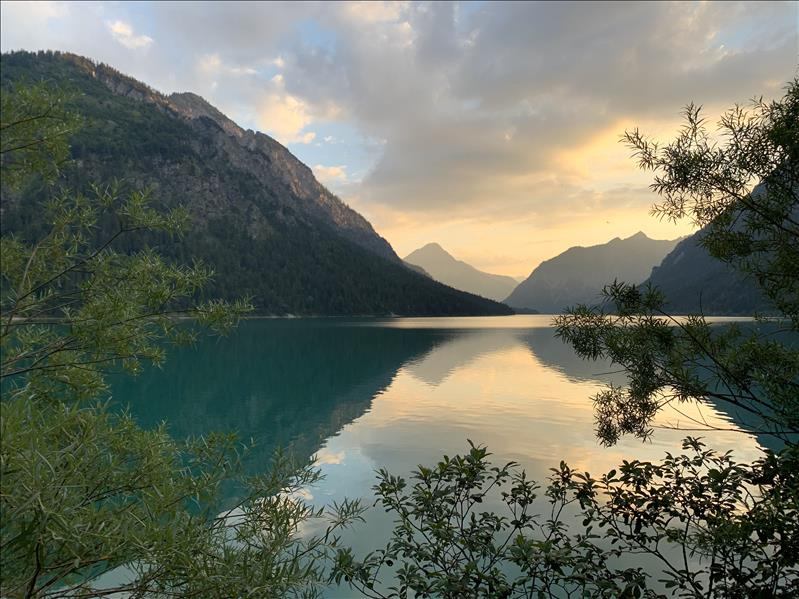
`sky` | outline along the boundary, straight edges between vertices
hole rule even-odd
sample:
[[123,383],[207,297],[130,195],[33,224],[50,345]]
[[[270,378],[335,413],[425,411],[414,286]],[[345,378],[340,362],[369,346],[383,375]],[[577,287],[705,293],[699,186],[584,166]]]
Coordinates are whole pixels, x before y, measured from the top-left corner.
[[691,223],[660,221],[649,214],[656,197],[648,188],[652,174],[640,171],[619,137],[633,127],[667,142],[680,127],[680,112],[688,102],[700,103],[713,122],[727,108],[756,96],[779,98],[786,82],[796,76],[799,59],[799,2],[622,2],[618,3],[558,2],[297,2],[287,3],[221,2],[4,2],[0,4],[0,45],[1,51],[50,49],[74,52],[111,65],[162,92],[191,91],[202,96],[243,127],[270,134],[313,169],[318,179],[371,222],[402,257],[426,243],[437,242],[458,258],[488,272],[526,277],[539,263],[575,245],[593,245],[642,231],[653,238],[672,239],[692,232]]

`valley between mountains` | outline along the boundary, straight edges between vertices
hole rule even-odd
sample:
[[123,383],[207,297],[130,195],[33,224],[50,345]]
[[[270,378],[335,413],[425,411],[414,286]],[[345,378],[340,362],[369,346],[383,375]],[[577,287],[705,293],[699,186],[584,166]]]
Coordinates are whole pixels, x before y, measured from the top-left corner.
[[[189,92],[164,95],[108,66],[73,54],[53,52],[13,52],[2,56],[2,87],[40,80],[68,92],[68,105],[84,122],[70,140],[72,161],[63,167],[60,185],[90,194],[91,184],[117,185],[121,194],[147,189],[157,208],[185,207],[191,220],[190,232],[178,240],[150,234],[135,236],[120,249],[131,252],[147,246],[178,262],[200,260],[214,269],[214,279],[202,292],[205,297],[251,298],[258,314],[321,316],[368,315],[503,315],[518,312],[558,313],[575,304],[600,303],[602,286],[614,280],[637,284],[650,281],[661,286],[672,308],[683,313],[700,308],[707,314],[746,314],[770,308],[753,284],[709,256],[700,243],[702,232],[681,240],[652,240],[642,233],[590,247],[573,247],[535,267],[524,281],[482,271],[452,256],[434,241],[400,259],[388,241],[363,217],[318,182],[311,169],[270,136],[242,128],[199,96]],[[32,240],[43,231],[41,204],[54,190],[34,182],[21,190],[2,189],[2,231]],[[112,234],[99,223],[98,241]]]

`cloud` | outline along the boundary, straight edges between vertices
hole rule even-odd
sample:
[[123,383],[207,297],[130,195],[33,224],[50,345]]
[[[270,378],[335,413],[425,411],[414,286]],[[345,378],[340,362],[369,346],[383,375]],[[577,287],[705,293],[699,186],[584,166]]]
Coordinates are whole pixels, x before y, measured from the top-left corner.
[[296,139],[295,143],[308,144],[312,143],[316,137],[316,132],[305,132]]
[[[500,253],[534,261],[538,251],[525,237],[541,234],[543,225],[579,241],[578,226],[587,226],[600,210],[607,212],[615,223],[649,223],[648,208],[653,200],[642,175],[616,138],[626,128],[636,125],[664,140],[672,136],[682,106],[691,100],[705,105],[709,115],[755,95],[779,96],[782,84],[796,75],[799,3],[498,3],[360,3],[155,3],[139,13],[137,4],[67,4],[2,2],[2,48],[55,48],[79,52],[108,63],[164,91],[196,91],[243,125],[270,133],[313,167],[399,247],[423,234],[455,237],[459,229],[475,239],[494,239],[508,246]],[[132,29],[143,22],[158,44]],[[327,165],[348,164],[351,175]],[[490,225],[498,232],[480,235]],[[514,267],[510,274],[530,271]],[[150,52],[129,52],[133,46]]]
[[342,165],[338,166],[331,166],[315,165],[312,170],[317,179],[325,185],[329,185],[332,183],[348,181],[347,180],[346,166]]
[[216,76],[222,74],[235,76],[254,75],[259,72],[253,67],[237,66],[232,66],[224,63],[218,53],[212,54],[206,54],[200,57],[197,63],[197,70],[204,75]]
[[208,54],[201,57],[198,61],[197,66],[198,70],[204,73],[215,73],[220,70],[222,63],[219,54]]
[[8,19],[14,24],[15,28],[25,27],[31,25],[45,25],[48,21],[65,17],[69,12],[69,5],[65,2],[43,0],[39,1],[30,1],[2,2],[3,20]]
[[258,123],[261,129],[272,135],[279,141],[285,144],[297,142],[309,143],[315,138],[315,134],[301,133],[304,128],[312,122],[312,117],[305,103],[297,97],[283,93],[268,93],[262,97],[257,109]]
[[227,60],[237,63],[252,63],[279,54],[277,48],[286,36],[295,33],[297,24],[319,12],[319,8],[310,2],[259,2],[239,1],[188,3],[181,1],[161,1],[150,4],[148,8],[160,28],[169,32],[171,42],[177,53],[188,52],[195,56],[203,52],[215,51],[222,52]]
[[337,107],[331,103],[327,103],[314,105],[286,91],[286,83],[283,75],[279,73],[272,77],[267,86],[267,91],[259,97],[257,110],[259,127],[277,139],[284,144],[296,143],[303,144],[309,144],[316,139],[316,132],[302,131],[318,120],[327,120],[337,117],[339,112]]
[[127,48],[132,49],[140,49],[147,48],[155,41],[150,37],[146,35],[135,35],[132,26],[127,22],[120,20],[106,22],[108,30],[111,32],[113,38],[118,42]]
[[[641,174],[617,139],[626,127],[638,125],[666,139],[672,132],[682,105],[692,100],[705,104],[709,114],[759,93],[779,95],[775,82],[790,80],[796,68],[796,4],[676,4],[488,3],[472,6],[435,3],[407,5],[379,17],[354,17],[352,5],[335,5],[326,24],[334,31],[336,43],[328,48],[300,42],[285,51],[285,88],[310,108],[329,101],[341,107],[343,117],[367,137],[387,140],[357,190],[358,205],[379,227],[394,227],[398,213],[436,220],[535,216],[553,225],[598,210],[625,210],[647,223],[652,197]],[[612,192],[627,186],[629,193]]]
[[53,21],[59,21],[69,16],[70,6],[65,2],[43,1],[30,1],[0,2],[0,27],[2,31],[0,38],[3,51],[19,49],[38,49],[47,48],[51,38],[51,26]]
[[33,19],[37,20],[46,19],[60,18],[66,15],[68,10],[68,6],[65,2],[41,0],[42,1],[18,2],[14,2],[18,11],[17,15],[27,14]]
[[388,1],[371,0],[367,1],[355,1],[342,3],[342,13],[356,22],[370,24],[397,21],[400,17],[407,9],[409,2],[397,1]]
[[326,447],[322,447],[315,455],[314,465],[319,466],[329,464],[337,465],[345,463],[346,455],[346,450],[333,451]]
[[258,123],[263,130],[271,134],[283,143],[289,143],[299,138],[300,131],[311,122],[311,118],[304,103],[293,95],[269,94],[262,99],[258,108]]

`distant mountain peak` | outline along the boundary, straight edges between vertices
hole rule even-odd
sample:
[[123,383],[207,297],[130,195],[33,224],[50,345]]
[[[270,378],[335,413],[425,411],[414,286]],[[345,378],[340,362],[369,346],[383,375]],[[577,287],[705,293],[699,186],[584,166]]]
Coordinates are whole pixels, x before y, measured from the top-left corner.
[[638,232],[630,237],[626,239],[630,240],[646,240],[651,239],[644,232],[640,231],[638,231]]
[[498,301],[506,297],[514,289],[518,282],[511,277],[483,272],[463,261],[457,259],[436,242],[431,242],[405,256],[405,262],[422,268],[433,278],[452,287]]

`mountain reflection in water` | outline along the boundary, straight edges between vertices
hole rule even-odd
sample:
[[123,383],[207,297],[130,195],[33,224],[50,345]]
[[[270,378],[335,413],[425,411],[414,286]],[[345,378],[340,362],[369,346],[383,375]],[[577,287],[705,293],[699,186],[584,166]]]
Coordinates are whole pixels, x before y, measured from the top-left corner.
[[[650,442],[625,437],[612,448],[601,447],[595,438],[592,396],[610,382],[623,385],[626,377],[608,362],[584,362],[555,336],[551,316],[529,315],[485,318],[247,320],[227,338],[205,338],[194,347],[171,350],[163,369],[150,368],[136,379],[119,377],[111,385],[116,403],[127,406],[145,427],[166,420],[175,437],[233,430],[259,443],[246,466],[252,473],[263,470],[275,446],[289,446],[299,458],[314,457],[325,478],[306,493],[317,506],[347,498],[362,498],[371,505],[377,468],[406,476],[420,464],[434,464],[441,456],[467,451],[467,439],[488,446],[494,462],[518,461],[532,479],[545,483],[551,468],[563,460],[579,470],[599,474],[617,466],[624,459],[660,460],[666,451],[679,452],[685,435],[704,436],[707,444],[721,450],[732,449],[741,462],[758,458],[763,440],[753,435],[725,431],[687,432],[663,428],[671,426],[696,427],[684,414],[668,409],[659,416]],[[376,508],[369,511],[366,522],[343,538],[359,555],[383,545],[392,527],[391,516]],[[717,405],[680,405],[685,414],[702,417],[715,426],[729,427],[734,420]],[[350,597],[346,587],[328,590],[329,597]]]
[[[405,473],[417,465],[466,449],[466,438],[487,445],[501,459],[515,459],[541,480],[562,459],[593,472],[610,468],[623,458],[657,459],[667,450],[676,451],[686,433],[658,428],[650,443],[627,438],[612,448],[601,448],[595,439],[591,396],[609,382],[624,383],[624,375],[607,362],[584,362],[554,335],[550,315],[478,318],[247,320],[227,338],[205,338],[194,347],[171,349],[163,369],[149,369],[137,378],[119,378],[113,382],[114,400],[129,408],[144,426],[153,426],[165,419],[176,437],[231,430],[259,444],[247,467],[258,471],[276,446],[289,446],[301,459],[316,454],[323,469],[334,470],[325,485],[327,494],[354,488],[345,482],[356,471],[368,474],[368,483],[357,491],[368,495],[375,468],[386,466]],[[725,447],[734,447],[742,460],[757,454],[757,438],[733,433],[712,431],[700,434]],[[700,407],[683,406],[722,427],[730,424],[730,416],[709,403]],[[658,425],[694,425],[675,411],[663,413]]]

